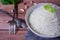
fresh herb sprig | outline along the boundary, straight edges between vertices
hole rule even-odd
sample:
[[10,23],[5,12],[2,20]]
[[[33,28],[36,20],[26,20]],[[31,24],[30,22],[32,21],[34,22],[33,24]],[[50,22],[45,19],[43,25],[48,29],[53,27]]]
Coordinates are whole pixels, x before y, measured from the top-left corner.
[[57,10],[54,8],[49,4],[45,5],[44,4],[44,9],[50,11],[52,13],[53,13]]

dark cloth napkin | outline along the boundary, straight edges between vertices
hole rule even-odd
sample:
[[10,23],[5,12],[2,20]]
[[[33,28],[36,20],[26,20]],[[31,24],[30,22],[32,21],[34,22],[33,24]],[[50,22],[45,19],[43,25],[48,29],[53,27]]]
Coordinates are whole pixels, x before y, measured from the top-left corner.
[[28,31],[25,36],[25,40],[60,40],[60,37],[52,38],[44,38],[36,35],[32,32],[29,30]]

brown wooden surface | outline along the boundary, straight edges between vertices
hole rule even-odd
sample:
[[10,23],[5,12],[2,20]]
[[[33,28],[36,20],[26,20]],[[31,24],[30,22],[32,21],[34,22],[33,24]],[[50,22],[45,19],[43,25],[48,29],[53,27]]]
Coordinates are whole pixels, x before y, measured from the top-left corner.
[[[17,31],[19,32],[15,35],[9,35],[8,31],[0,31],[0,40],[24,40],[24,36],[26,32],[27,31]],[[6,15],[0,14],[0,29],[8,29],[9,27],[8,21],[11,20],[11,17],[10,17]],[[19,4],[18,7],[18,13],[19,13],[18,17],[24,19],[25,19],[24,16],[25,18],[25,14],[26,10],[25,12],[21,12],[20,9],[23,8],[24,10],[24,3],[25,2],[27,2],[27,5],[31,7],[33,5],[31,4],[30,4],[29,0],[24,0],[24,1],[23,3]],[[12,5],[2,5],[0,2],[0,9],[2,9],[12,14],[14,13],[12,11],[14,6]],[[33,0],[34,2],[39,3],[44,2],[48,2],[56,4],[60,6],[60,0]]]
[[25,40],[25,35],[26,31],[20,31],[15,35],[9,35],[8,31],[0,31],[0,40]]
[[[0,14],[0,29],[8,29],[9,28],[9,24],[7,22],[12,19],[10,17],[6,15]],[[31,2],[28,0],[23,0],[25,1],[22,3],[18,4],[18,13],[19,13],[18,17],[24,19],[26,18],[24,18],[25,16],[25,12],[21,12],[20,9],[23,8],[24,10],[24,2],[26,2],[27,2],[27,5],[31,7],[33,5],[29,3]],[[14,13],[12,11],[14,6],[12,5],[2,5],[0,2],[0,9],[2,9],[11,13],[12,14]],[[54,3],[60,6],[60,0],[32,0],[37,3],[46,2]]]

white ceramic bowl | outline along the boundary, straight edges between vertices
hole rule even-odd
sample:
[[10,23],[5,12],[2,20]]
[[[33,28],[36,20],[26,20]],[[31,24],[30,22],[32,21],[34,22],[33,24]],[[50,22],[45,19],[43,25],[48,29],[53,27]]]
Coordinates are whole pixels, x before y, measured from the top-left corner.
[[[34,11],[33,10],[39,7],[44,5],[46,3],[40,3],[36,5],[31,7],[31,9],[30,7],[26,13],[25,18],[26,23],[28,27],[32,32],[38,36],[46,38],[52,38],[60,36],[60,33],[57,33],[59,34],[52,37],[50,36],[46,36],[38,33],[33,29],[30,27],[29,22],[29,18],[30,14]],[[57,6],[58,9],[60,9],[60,7]]]

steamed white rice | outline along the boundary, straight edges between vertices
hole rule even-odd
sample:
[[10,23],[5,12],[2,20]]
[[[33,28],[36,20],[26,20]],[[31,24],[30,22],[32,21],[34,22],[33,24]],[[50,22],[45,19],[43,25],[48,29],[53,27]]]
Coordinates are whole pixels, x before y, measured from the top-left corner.
[[[35,9],[31,14],[29,19],[29,22],[30,22],[31,26],[35,31],[38,32],[39,34],[42,34],[47,36],[54,36],[60,32],[60,25],[59,26],[58,19],[60,19],[60,18],[57,18],[57,15],[56,14],[58,14],[58,12],[57,11],[59,10],[56,8],[56,12],[52,13],[44,9],[44,5]],[[50,5],[55,8],[55,5],[51,4]],[[46,5],[46,4],[45,4]],[[60,14],[60,13],[59,14]]]

